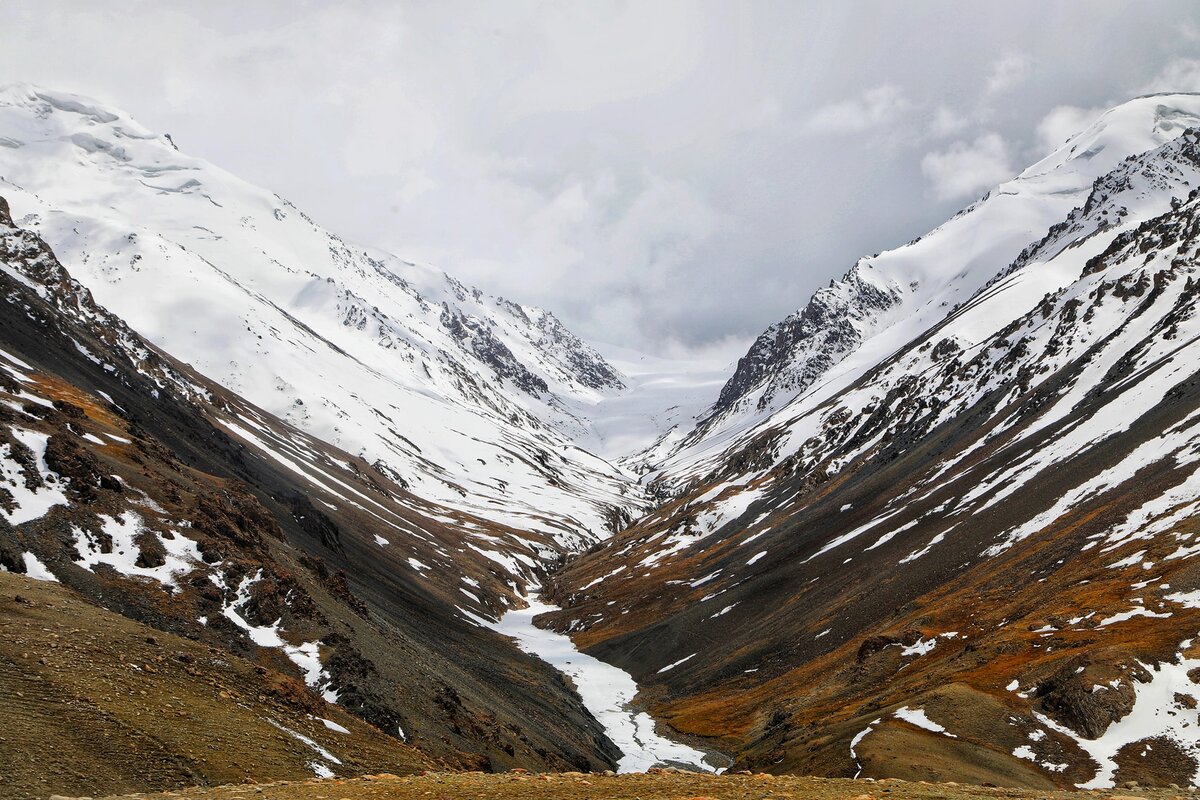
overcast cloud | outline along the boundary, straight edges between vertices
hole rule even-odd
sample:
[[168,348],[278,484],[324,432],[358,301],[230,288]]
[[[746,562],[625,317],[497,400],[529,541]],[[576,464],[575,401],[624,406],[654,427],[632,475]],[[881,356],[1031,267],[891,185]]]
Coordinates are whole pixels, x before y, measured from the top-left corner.
[[1106,107],[1145,91],[1200,91],[1200,10],[1193,2],[1079,3],[791,2],[352,2],[58,3],[6,3],[0,38],[0,82],[25,81],[90,95],[123,108],[153,129],[171,133],[181,148],[280,193],[346,238],[431,263],[486,290],[550,308],[584,336],[654,351],[731,349],[804,303],[813,289],[849,268],[857,257],[906,242],[1034,160]]

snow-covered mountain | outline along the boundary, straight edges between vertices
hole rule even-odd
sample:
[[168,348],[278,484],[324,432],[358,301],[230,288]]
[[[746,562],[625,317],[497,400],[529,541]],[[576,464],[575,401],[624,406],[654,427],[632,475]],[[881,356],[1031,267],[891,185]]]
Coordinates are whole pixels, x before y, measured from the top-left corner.
[[[728,447],[737,447],[798,408],[811,407],[851,385],[866,372],[973,299],[983,287],[1035,254],[1023,252],[1041,240],[1052,226],[1075,224],[1064,219],[1085,213],[1098,217],[1106,230],[1130,225],[1161,207],[1186,181],[1186,176],[1165,175],[1156,185],[1148,176],[1140,184],[1143,197],[1125,200],[1128,208],[1092,209],[1092,205],[1123,188],[1131,168],[1121,162],[1174,140],[1188,127],[1200,125],[1200,98],[1188,95],[1141,97],[1112,109],[1052,153],[930,232],[896,249],[860,259],[841,279],[816,292],[804,307],[762,333],[744,357],[692,433],[659,444],[645,458],[660,465],[660,477],[677,487],[715,467]],[[1053,236],[1078,238],[1077,231],[1058,231]]]
[[0,91],[0,194],[8,198],[17,223],[38,233],[100,303],[153,343],[281,419],[367,460],[423,498],[521,528],[556,532],[562,545],[574,548],[593,542],[642,507],[642,499],[628,475],[573,443],[596,438],[585,411],[624,391],[624,377],[548,312],[484,294],[439,271],[342,241],[283,199],[179,151],[169,137],[148,131],[124,113],[79,97],[19,84]]
[[[496,619],[540,582],[547,556],[562,551],[552,535],[510,528],[420,499],[368,462],[298,430],[157,349],[95,300],[37,235],[14,224],[0,195],[0,572],[21,573],[15,598],[6,592],[2,623],[19,628],[29,579],[62,584],[66,604],[48,604],[47,630],[66,647],[36,665],[22,654],[4,675],[4,686],[29,698],[6,706],[2,718],[42,760],[44,777],[70,763],[87,765],[53,788],[76,785],[80,793],[239,779],[249,772],[276,778],[363,772],[372,763],[410,769],[443,764],[474,768],[600,768],[614,766],[620,754],[561,675],[492,631]],[[128,639],[79,631],[77,607],[123,616],[157,652],[139,665],[130,663]],[[230,706],[252,721],[239,737],[263,723],[254,748],[228,747],[209,761],[188,755],[228,738]],[[376,755],[364,761],[355,742],[319,720],[359,716],[353,726],[374,731]],[[150,704],[130,704],[131,688],[110,691],[113,678],[143,672]],[[100,748],[77,743],[82,718],[98,717]],[[18,794],[43,794],[36,770],[14,777]],[[204,655],[181,662],[160,654],[188,640]],[[114,717],[94,712],[97,692],[116,701]],[[194,701],[176,709],[181,680]],[[159,761],[157,770],[136,770],[142,758]],[[86,712],[62,716],[61,709],[78,703]],[[116,751],[133,763],[111,764]],[[169,736],[154,721],[170,720]],[[280,744],[295,757],[278,759]]]
[[691,434],[656,446],[657,479],[678,496],[558,576],[556,627],[656,689],[657,711],[679,729],[717,739],[743,766],[828,774],[967,780],[1031,786],[1200,782],[1200,675],[1196,484],[1200,457],[1200,95],[1142,97],[1112,109],[1051,154],[926,236],[866,260],[756,342],[708,415]]

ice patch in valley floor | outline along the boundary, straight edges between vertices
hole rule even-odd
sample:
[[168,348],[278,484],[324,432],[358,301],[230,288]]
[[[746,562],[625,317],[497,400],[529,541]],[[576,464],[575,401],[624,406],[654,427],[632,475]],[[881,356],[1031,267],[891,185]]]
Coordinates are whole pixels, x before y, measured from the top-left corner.
[[507,612],[498,622],[489,623],[489,627],[514,639],[521,650],[536,656],[570,677],[585,705],[623,754],[618,763],[620,773],[640,772],[658,765],[678,765],[706,771],[721,771],[706,763],[706,753],[657,734],[652,716],[633,708],[632,702],[639,688],[628,672],[578,651],[568,636],[536,627],[532,620],[539,614],[559,610],[557,606],[544,603],[532,597],[525,598],[528,607]]

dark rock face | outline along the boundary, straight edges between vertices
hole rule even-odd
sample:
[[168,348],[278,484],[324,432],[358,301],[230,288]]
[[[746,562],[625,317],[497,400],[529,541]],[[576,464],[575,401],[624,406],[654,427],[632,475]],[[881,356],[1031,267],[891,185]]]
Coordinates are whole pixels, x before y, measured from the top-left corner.
[[1115,777],[1116,784],[1121,787],[1132,781],[1140,786],[1167,786],[1171,784],[1186,786],[1191,785],[1196,769],[1196,759],[1170,737],[1160,736],[1126,745],[1119,751],[1115,759],[1119,767]]
[[259,502],[256,497],[244,487],[233,484],[221,490],[198,495],[195,502],[194,527],[202,534],[209,536],[218,541],[225,541],[252,552],[265,552],[268,538],[281,540],[283,536],[279,523]]
[[464,314],[460,311],[443,304],[441,323],[464,351],[469,353],[482,363],[493,369],[496,375],[509,380],[522,391],[531,395],[539,395],[548,391],[548,386],[542,378],[532,373],[526,366],[516,359],[511,350],[493,334],[486,322]]
[[[1038,684],[1035,692],[1041,709],[1053,718],[1091,739],[1101,737],[1109,726],[1129,713],[1134,707],[1136,696],[1131,680],[1146,682],[1151,678],[1144,668],[1135,664],[1128,678],[1109,665],[1092,665],[1089,658],[1070,660],[1052,675]],[[1103,681],[1099,678],[1101,674],[1116,677]]]
[[548,351],[563,354],[573,375],[582,385],[595,389],[621,389],[624,385],[615,369],[594,350],[569,330],[551,313],[544,311],[536,326],[542,335],[540,345]]
[[[553,314],[537,309],[533,319],[520,305],[499,297],[496,302],[500,309],[515,318],[521,326],[529,329],[539,351],[547,357],[546,367],[583,386],[594,389],[621,389],[623,385],[617,372],[593,349],[568,330]],[[550,390],[545,380],[517,358],[510,348],[492,331],[494,320],[474,316],[443,303],[440,322],[462,350],[493,370],[498,377],[509,380],[520,390],[530,395],[541,396]]]
[[340,530],[334,521],[326,514],[315,507],[306,495],[296,494],[288,499],[293,516],[305,531],[318,540],[326,547],[337,552],[344,550],[342,543]]
[[71,492],[83,502],[89,502],[95,499],[95,489],[100,486],[102,478],[98,461],[94,455],[80,446],[76,437],[63,434],[55,434],[49,438],[44,456],[48,467],[59,475],[69,479],[68,486]]

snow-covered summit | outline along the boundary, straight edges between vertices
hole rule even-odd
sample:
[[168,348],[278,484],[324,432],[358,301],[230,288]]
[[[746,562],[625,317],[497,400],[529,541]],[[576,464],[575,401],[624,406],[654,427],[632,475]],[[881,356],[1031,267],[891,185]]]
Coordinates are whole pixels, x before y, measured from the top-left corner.
[[553,528],[575,543],[601,535],[615,508],[633,509],[639,502],[625,473],[574,445],[572,436],[588,427],[579,411],[623,390],[626,378],[546,311],[488,295],[430,267],[346,242],[276,195],[178,150],[169,136],[149,131],[125,113],[83,97],[20,84],[0,89],[0,194],[9,200],[15,221],[41,235],[99,302],[153,342],[244,397],[306,431],[372,461],[424,497],[522,527]]

